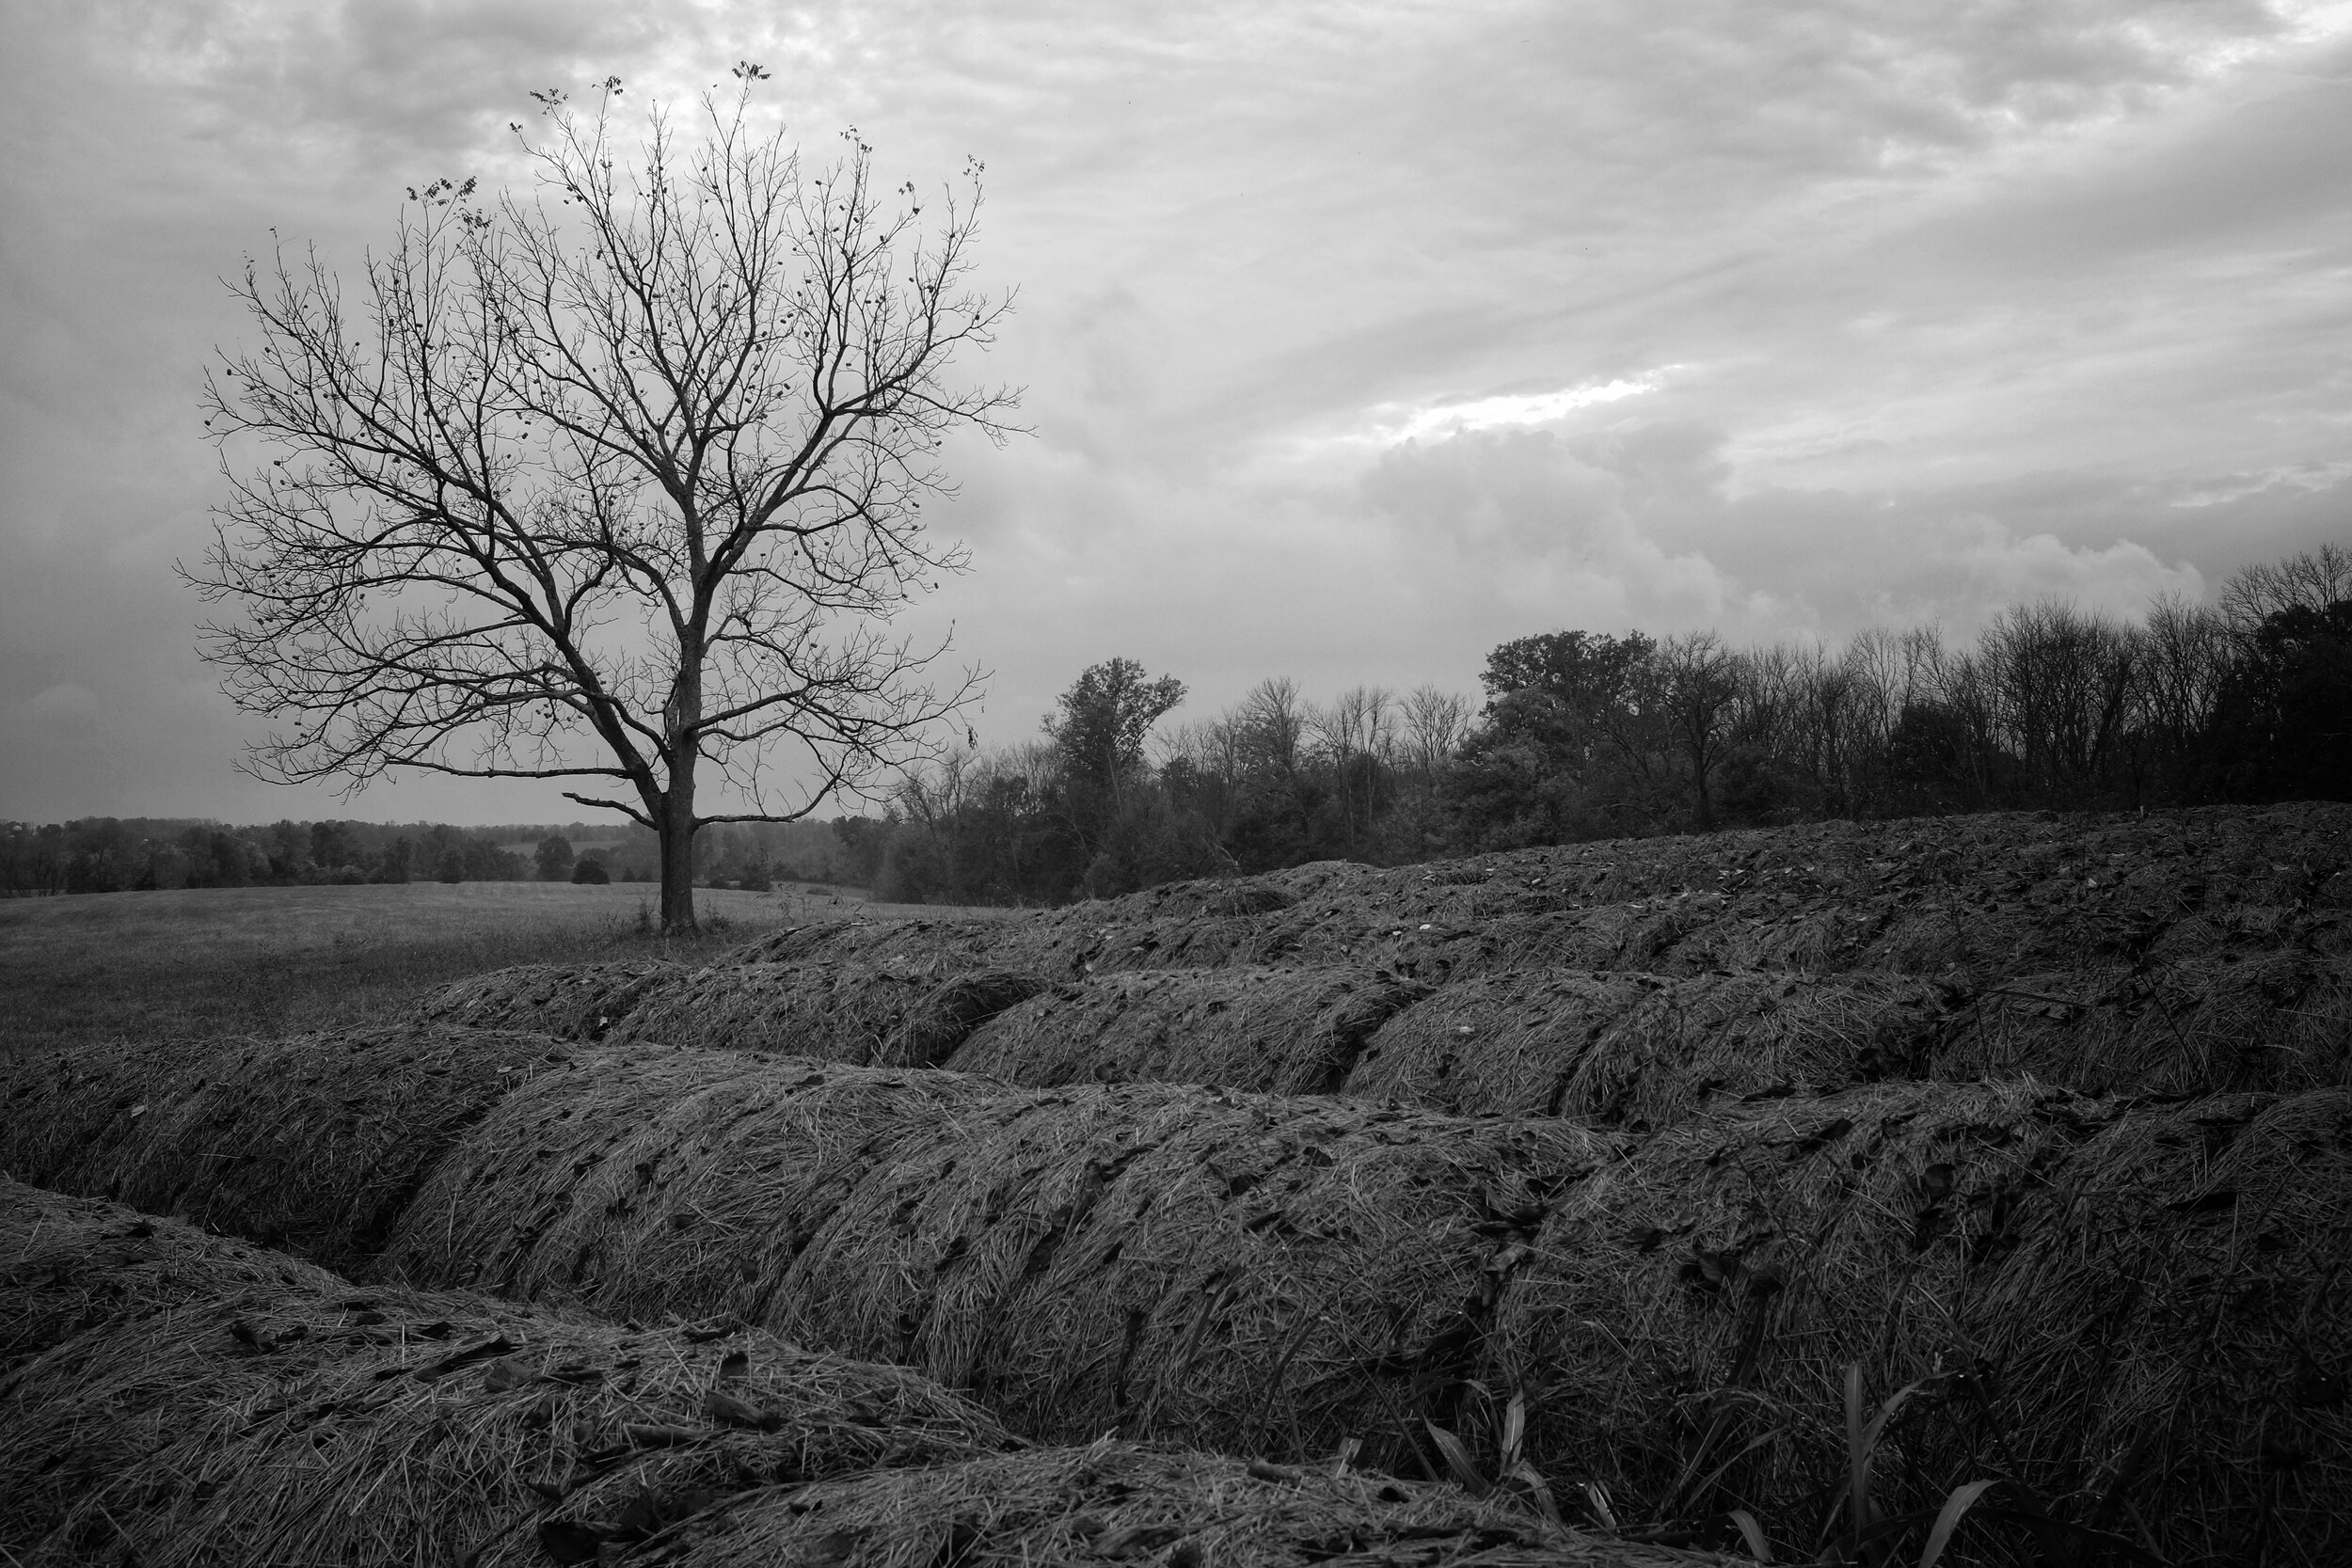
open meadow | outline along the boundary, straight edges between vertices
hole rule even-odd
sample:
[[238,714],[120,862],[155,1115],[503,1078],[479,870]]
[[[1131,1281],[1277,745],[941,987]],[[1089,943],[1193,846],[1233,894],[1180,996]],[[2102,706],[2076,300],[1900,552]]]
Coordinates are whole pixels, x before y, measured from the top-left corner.
[[856,890],[750,893],[698,888],[695,900],[707,930],[694,939],[668,940],[650,928],[659,893],[649,885],[415,881],[403,884],[190,889],[0,900],[0,1050],[103,1041],[288,1033],[356,1024],[396,1009],[428,988],[466,975],[523,963],[580,962],[642,956],[694,963],[789,921],[910,912],[867,903]]
[[475,886],[83,899],[0,912],[23,1049],[1,1060],[0,1189],[0,1544],[16,1562],[85,1561],[127,1536],[142,1560],[827,1562],[1674,1564],[1677,1562],[2334,1564],[2352,1540],[2352,806],[2296,805],[2106,816],[2035,814],[1811,826],[1534,849],[1389,870],[1330,862],[1043,911],[905,910],[713,895],[730,928],[675,944],[637,935],[629,890]]

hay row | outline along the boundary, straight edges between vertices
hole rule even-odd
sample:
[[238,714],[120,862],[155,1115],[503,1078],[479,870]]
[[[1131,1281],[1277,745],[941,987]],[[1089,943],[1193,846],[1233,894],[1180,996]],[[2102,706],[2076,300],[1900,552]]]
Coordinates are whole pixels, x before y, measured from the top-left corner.
[[2352,1358],[2352,1092],[2231,1097],[2129,1110],[2021,1085],[1975,1086],[1881,1085],[1823,1101],[1757,1106],[1662,1132],[1568,1193],[1549,1216],[1497,1310],[1489,1376],[1525,1390],[1533,1444],[1552,1468],[1598,1476],[1634,1518],[1702,1513],[1740,1501],[1772,1518],[1818,1517],[1850,1459],[1841,1411],[1843,1369],[1858,1362],[1871,1407],[1912,1386],[1875,1465],[1885,1510],[1931,1509],[1957,1484],[1995,1474],[2026,1483],[2062,1518],[2122,1532],[2174,1562],[2341,1561],[2352,1551],[2352,1427],[2344,1383]]
[[2312,804],[2067,818],[2030,814],[1800,827],[1534,849],[1393,870],[1322,866],[1227,882],[1193,883],[996,922],[903,922],[808,927],[770,939],[760,958],[884,955],[968,967],[991,960],[1063,978],[1125,969],[1354,962],[1403,964],[1424,979],[1523,968],[1636,969],[1681,974],[1748,968],[1941,974],[1958,965],[1980,984],[2098,958],[2191,961],[2217,953],[2300,945],[2329,953],[2352,949],[2352,806]]
[[117,1200],[294,1251],[335,1268],[355,1268],[374,1255],[429,1167],[502,1094],[567,1061],[566,1048],[542,1036],[427,1025],[405,1025],[263,1041],[246,1039],[89,1047],[53,1055],[16,1055],[0,1062],[0,1173],[59,1190]]
[[[2038,904],[2063,903],[2097,882],[2114,903],[2157,910],[2314,904],[2352,909],[2352,806],[2316,801],[2255,809],[2229,807],[2134,815],[2008,813],[1871,822],[1827,822],[1699,835],[1604,842],[1495,853],[1435,864],[1391,868],[1330,881],[1295,901],[1299,914],[1317,920],[1365,911],[1402,924],[1474,925],[1519,914],[1575,911],[1689,894],[1719,893],[1773,901],[1828,896],[1859,903],[1878,894],[1956,890],[2014,896]],[[1092,908],[1109,921],[1138,921],[1155,913],[1146,895]]]
[[640,1041],[742,1050],[772,1050],[828,1060],[873,1065],[930,1066],[948,1057],[975,1028],[1048,984],[1029,972],[998,968],[959,969],[930,961],[887,963],[804,956],[789,961],[752,960],[702,968],[626,962],[579,966],[519,966],[456,982],[427,994],[415,1012],[421,1022],[539,1030],[570,1040]]
[[445,985],[427,994],[415,1009],[420,1022],[463,1027],[536,1032],[566,1039],[595,1040],[648,997],[672,987],[692,973],[687,966],[664,960],[625,959],[601,963],[523,965],[493,971]]
[[1441,1563],[1465,1568],[1728,1568],[1737,1559],[1618,1541],[1564,1529],[1497,1497],[1476,1501],[1452,1486],[1419,1485],[1376,1474],[1277,1469],[1199,1453],[1169,1452],[1104,1439],[1091,1445],[1000,1455],[928,1469],[902,1469],[742,1497],[688,1522],[647,1552],[644,1560],[690,1568],[766,1568],[778,1563],[853,1562],[865,1568],[926,1568],[944,1563],[1159,1563],[1242,1568],[1298,1568],[1318,1563],[1355,1568]]
[[[1042,990],[983,1023],[945,1061],[873,1040],[863,1059],[942,1065],[1031,1088],[1091,1082],[1172,1082],[1288,1094],[1335,1093],[1457,1115],[1565,1115],[1646,1132],[1727,1101],[1818,1096],[1889,1078],[1951,1082],[2026,1076],[2082,1093],[2201,1094],[2259,1089],[2292,1093],[2352,1079],[2352,959],[2289,953],[2187,965],[2029,975],[1977,992],[1952,983],[1867,974],[1815,977],[1772,973],[1673,976],[1623,972],[1529,971],[1460,978],[1434,990],[1377,970],[1324,967],[1119,971]],[[697,1028],[685,1022],[645,1035],[700,1044],[785,1044],[786,1033],[713,1006]],[[837,969],[818,963],[786,971],[783,984],[838,987]],[[735,974],[755,989],[764,966],[754,966]]]
[[[1838,1379],[1853,1361],[1877,1391],[1932,1381],[1890,1445],[1886,1496],[1920,1508],[1994,1467],[2084,1517],[2128,1500],[2173,1560],[2233,1561],[2260,1529],[2335,1544],[2352,1508],[2352,1449],[2335,1397],[2352,1352],[2331,1270],[2352,1241],[2352,1097],[2341,1092],[2125,1110],[2034,1086],[1883,1085],[1836,1098],[1751,1105],[1613,1152],[1558,1122],[1348,1116],[1345,1104],[1133,1086],[929,1103],[919,1136],[883,1134],[857,1101],[933,1094],[969,1080],[812,1069],[788,1100],[705,1055],[675,1059],[701,1085],[660,1085],[634,1104],[596,1091],[596,1064],[508,1100],[471,1153],[445,1164],[389,1255],[393,1266],[633,1312],[735,1311],[791,1335],[910,1364],[973,1392],[1016,1429],[1051,1441],[1103,1429],[1232,1451],[1311,1457],[1353,1435],[1386,1467],[1406,1467],[1424,1419],[1492,1445],[1491,1414],[1518,1388],[1536,1411],[1530,1452],[1555,1482],[1597,1473],[1629,1518],[1670,1523],[1741,1506],[1778,1521],[1815,1512],[1844,1462]],[[831,1131],[826,1180],[808,1180],[791,1151]],[[2153,1429],[2169,1445],[2144,1476],[2123,1449]],[[740,1112],[719,1141],[700,1134],[721,1104]],[[2291,1428],[2292,1464],[2266,1455]],[[2250,1224],[2213,1227],[2246,1201]]]
[[2249,1090],[2296,1092],[2352,1082],[2352,959],[2288,954],[2174,968],[2033,974],[1984,990],[1875,974],[1812,978],[1770,973],[1677,977],[1575,971],[1524,972],[1456,979],[1395,1015],[1369,1039],[1340,1092],[1463,1115],[1568,1115],[1640,1131],[1669,1125],[1727,1101],[1819,1096],[1885,1079],[1957,1082],[2026,1077],[2084,1094],[2197,1095]]
[[1375,971],[1336,968],[1229,969],[1115,973],[1090,983],[1057,986],[1000,1013],[972,1034],[944,1065],[1028,1087],[1057,1087],[1078,1082],[1175,1082],[1292,1095],[1337,1092],[1346,1081],[1365,1042],[1392,1017],[1426,993],[1427,989]]
[[832,1061],[896,1067],[929,1067],[947,1059],[977,1026],[1045,988],[1043,978],[1018,969],[980,969],[942,978],[937,973],[852,961],[805,959],[796,962],[754,963],[704,969],[644,1001],[613,1028],[609,1038],[689,1046],[775,1051]]
[[1003,1447],[1002,1430],[974,1407],[909,1371],[812,1353],[756,1331],[641,1330],[475,1296],[354,1287],[332,1274],[117,1207],[0,1181],[0,1323],[9,1325],[0,1389],[0,1544],[11,1563],[539,1563],[596,1560],[600,1544],[628,1545],[733,1492],[900,1465],[953,1464]]
[[803,1341],[905,1363],[974,1392],[1016,1429],[1050,1439],[1111,1430],[1240,1452],[1309,1459],[1356,1436],[1373,1464],[1408,1469],[1425,1418],[1492,1449],[1489,1415],[1516,1386],[1534,1411],[1530,1453],[1557,1484],[1598,1473],[1629,1519],[1669,1523],[1740,1506],[1775,1522],[1815,1513],[1844,1461],[1836,1384],[1851,1361],[1879,1394],[1927,1378],[1889,1441],[1888,1496],[1925,1505],[1988,1467],[2026,1481],[2074,1514],[2136,1518],[2173,1561],[2242,1560],[2256,1538],[2340,1551],[2352,1506],[2342,1388],[2351,1349],[2352,1092],[2127,1107],[2033,1086],[1885,1084],[1831,1098],[1760,1102],[1623,1144],[1549,1118],[1467,1120],[1320,1101],[1134,1085],[1024,1093],[969,1077],[597,1046],[504,1097],[442,1160],[395,1231],[385,1262],[423,1283],[472,1283],[639,1316],[733,1314]]
[[962,1074],[900,1072],[604,1047],[512,1096],[441,1164],[391,1240],[383,1267],[420,1282],[472,1285],[640,1318],[731,1312],[792,1337],[914,1366],[975,1394],[1024,1434],[1053,1442],[1113,1431],[1232,1451],[1327,1452],[1378,1410],[1407,1417],[1456,1370],[1498,1281],[1486,1269],[1507,1233],[1616,1148],[1571,1123],[1470,1121],[1354,1104],[1146,1085],[1023,1092]]

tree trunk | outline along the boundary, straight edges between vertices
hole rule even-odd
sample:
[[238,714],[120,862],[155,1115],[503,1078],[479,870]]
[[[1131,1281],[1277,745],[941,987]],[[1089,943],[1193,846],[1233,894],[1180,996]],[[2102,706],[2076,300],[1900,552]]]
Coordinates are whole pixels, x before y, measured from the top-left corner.
[[672,768],[659,828],[661,890],[661,929],[666,936],[690,935],[698,929],[693,905],[693,844],[697,827],[695,816],[695,763],[699,760],[691,740],[681,744],[674,739]]
[[691,806],[691,782],[686,790],[687,804],[681,806],[677,787],[674,784],[659,832],[660,862],[661,910],[660,924],[664,935],[688,935],[698,929],[693,905],[692,855],[695,826]]

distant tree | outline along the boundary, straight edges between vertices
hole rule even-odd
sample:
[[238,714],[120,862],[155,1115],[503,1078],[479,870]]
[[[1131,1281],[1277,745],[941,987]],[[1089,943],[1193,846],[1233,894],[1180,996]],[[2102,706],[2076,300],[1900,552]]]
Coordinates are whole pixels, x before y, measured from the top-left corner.
[[2302,799],[2352,800],[2352,599],[2342,599],[2318,609],[2296,603],[2267,614],[2251,640],[2251,647],[2227,678],[2218,705],[2217,741],[2233,798],[2262,800]]
[[600,860],[592,856],[583,856],[576,861],[570,870],[568,879],[575,884],[593,885],[606,885],[612,881],[611,875]]
[[[708,822],[791,819],[928,752],[930,726],[970,697],[976,673],[935,691],[921,679],[944,647],[884,635],[882,624],[966,556],[924,530],[922,499],[947,487],[934,456],[946,434],[969,425],[999,437],[1015,395],[951,387],[943,376],[957,353],[988,345],[1007,302],[968,291],[979,171],[927,233],[912,184],[883,193],[862,141],[820,170],[747,120],[754,65],[730,106],[707,99],[705,140],[687,147],[659,113],[634,161],[613,134],[614,79],[589,118],[541,93],[552,137],[534,148],[538,192],[477,200],[472,182],[426,185],[347,308],[338,278],[310,256],[249,266],[235,292],[264,342],[208,377],[204,402],[234,487],[193,584],[240,614],[203,630],[239,707],[290,721],[248,752],[250,771],[284,782],[412,768],[466,776],[603,781],[606,792],[567,798],[621,813],[659,836],[664,929],[692,928],[692,842]],[[259,444],[267,461],[230,464],[229,442]],[[703,800],[706,784],[729,791],[726,811]]]
[[387,845],[379,858],[375,880],[386,883],[405,883],[410,879],[412,854],[412,846],[406,836],[398,836]]
[[1073,827],[1091,853],[1098,852],[1112,825],[1120,820],[1144,768],[1146,741],[1154,723],[1183,702],[1186,689],[1175,676],[1151,677],[1142,664],[1129,658],[1116,657],[1087,668],[1057,701],[1057,712],[1045,716],[1042,725],[1061,763],[1061,782]]
[[1710,632],[1671,638],[1656,651],[1654,689],[1659,716],[1690,773],[1696,826],[1705,832],[1716,826],[1711,776],[1724,758],[1735,705],[1741,691],[1740,660]]
[[1061,757],[1066,780],[1078,788],[1113,795],[1141,768],[1145,755],[1145,743],[1153,724],[1184,701],[1185,686],[1172,675],[1153,679],[1140,663],[1120,657],[1087,668],[1057,701],[1057,711],[1045,717],[1042,726]]
[[539,842],[534,856],[539,879],[547,881],[564,881],[572,879],[576,857],[574,847],[569,840],[560,835],[549,835]]
[[467,879],[466,858],[463,849],[454,845],[441,851],[435,863],[435,879],[443,883],[461,883]]

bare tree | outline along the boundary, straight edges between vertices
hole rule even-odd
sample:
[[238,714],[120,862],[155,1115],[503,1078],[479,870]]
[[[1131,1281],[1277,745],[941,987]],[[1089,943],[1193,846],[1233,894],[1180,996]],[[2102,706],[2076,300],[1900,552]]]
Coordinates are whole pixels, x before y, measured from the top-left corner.
[[[612,79],[591,117],[538,93],[552,135],[532,156],[537,190],[477,200],[472,181],[416,190],[389,253],[369,260],[356,309],[314,252],[249,266],[234,291],[262,333],[260,352],[224,356],[203,397],[233,489],[193,584],[239,614],[203,629],[238,706],[291,722],[250,750],[247,770],[281,783],[342,774],[356,788],[393,768],[458,775],[609,782],[571,800],[621,812],[660,837],[664,929],[692,928],[691,841],[706,823],[801,817],[834,792],[856,793],[932,749],[925,730],[970,696],[976,673],[931,689],[923,672],[946,649],[886,634],[892,614],[966,557],[924,530],[922,500],[948,488],[935,457],[944,436],[967,425],[1001,439],[1015,394],[949,387],[942,377],[957,352],[985,347],[1009,301],[969,289],[979,166],[928,230],[912,185],[882,192],[862,141],[821,170],[746,121],[755,65],[730,105],[706,98],[703,139],[688,146],[659,111],[633,160],[614,142]],[[697,802],[706,761],[727,810]],[[236,467],[255,444],[269,460]]]
[[1346,847],[1353,851],[1360,832],[1368,828],[1376,814],[1380,768],[1387,760],[1393,739],[1395,696],[1383,688],[1359,686],[1343,692],[1328,706],[1309,705],[1306,723],[1332,768]]
[[2242,641],[2249,641],[2266,617],[2297,607],[2320,611],[2332,603],[2352,597],[2352,552],[2330,542],[2275,562],[2251,564],[2232,577],[2219,596],[2219,610]]
[[1658,651],[1658,694],[1663,724],[1692,770],[1697,827],[1706,832],[1715,827],[1709,776],[1724,750],[1740,684],[1740,658],[1710,632],[1670,637]]

